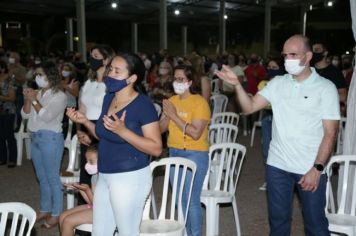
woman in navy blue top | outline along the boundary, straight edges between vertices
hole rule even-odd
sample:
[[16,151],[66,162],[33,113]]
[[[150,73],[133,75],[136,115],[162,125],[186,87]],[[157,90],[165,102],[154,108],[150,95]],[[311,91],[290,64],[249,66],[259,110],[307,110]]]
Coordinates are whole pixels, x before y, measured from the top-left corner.
[[96,125],[88,120],[82,113],[71,108],[67,109],[67,114],[71,120],[82,124],[95,136],[99,139],[99,156],[98,163],[99,179],[95,190],[93,208],[93,236],[112,235],[116,226],[120,236],[138,236],[140,223],[145,202],[152,186],[152,180],[149,165],[149,155],[159,156],[162,150],[162,144],[157,113],[149,98],[139,93],[136,88],[144,78],[145,68],[143,63],[138,56],[131,54],[125,54],[114,57],[109,67],[105,79],[107,90],[104,100],[101,115]]

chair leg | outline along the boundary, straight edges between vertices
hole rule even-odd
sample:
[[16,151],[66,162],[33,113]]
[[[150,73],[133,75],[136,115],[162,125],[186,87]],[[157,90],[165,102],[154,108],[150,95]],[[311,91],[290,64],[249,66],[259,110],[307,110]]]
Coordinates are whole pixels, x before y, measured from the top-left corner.
[[252,147],[254,142],[254,138],[256,127],[256,125],[254,125],[252,130],[251,137],[250,146]]
[[206,236],[215,236],[215,232],[216,220],[215,216],[216,212],[216,208],[217,206],[215,202],[211,199],[209,199],[206,205]]
[[216,208],[215,219],[216,221],[215,226],[215,235],[219,235],[219,209],[220,211],[219,206],[218,204]]
[[157,208],[155,200],[154,192],[152,190],[151,192],[151,204],[152,208],[153,216],[154,219],[158,219]]
[[30,138],[26,138],[25,140],[26,152],[27,159],[30,160],[31,158],[31,140]]
[[70,209],[74,207],[74,199],[75,201],[74,194],[74,190],[70,190],[68,191],[67,192],[67,209]]
[[234,215],[236,227],[236,232],[237,234],[235,235],[240,236],[241,234],[241,232],[239,219],[238,210],[235,196],[234,199],[233,198],[232,203]]
[[16,137],[17,149],[17,165],[20,166],[22,165],[23,148],[23,139],[19,137],[17,139]]

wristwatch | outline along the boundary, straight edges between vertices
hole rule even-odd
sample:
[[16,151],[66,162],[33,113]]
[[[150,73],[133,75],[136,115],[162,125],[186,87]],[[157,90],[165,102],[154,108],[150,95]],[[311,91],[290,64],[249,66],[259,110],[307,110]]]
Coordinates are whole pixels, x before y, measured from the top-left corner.
[[324,170],[324,166],[322,164],[318,164],[316,163],[312,166],[315,168],[319,171],[322,172]]
[[32,105],[35,106],[38,104],[37,100],[33,100],[35,101],[32,101]]

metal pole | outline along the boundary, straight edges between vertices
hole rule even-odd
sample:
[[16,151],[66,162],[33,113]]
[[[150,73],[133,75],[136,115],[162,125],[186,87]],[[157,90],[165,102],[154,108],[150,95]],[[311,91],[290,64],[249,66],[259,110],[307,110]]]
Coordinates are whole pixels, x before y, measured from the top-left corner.
[[67,50],[69,51],[73,51],[73,18],[66,18],[66,27],[67,35],[66,33],[67,45]]
[[265,59],[270,51],[271,32],[271,7],[272,5],[271,0],[266,0],[265,5],[265,19],[264,36],[264,57]]
[[301,22],[302,20],[301,24],[302,22],[301,27],[301,34],[305,36],[306,34],[306,29],[307,13],[307,6],[308,5],[305,4],[301,5]]
[[187,26],[182,26],[182,50],[183,56],[187,55]]
[[160,33],[159,31],[160,39],[160,49],[167,49],[167,5],[166,0],[160,0]]
[[78,50],[80,53],[82,57],[82,61],[86,62],[86,34],[85,15],[85,0],[76,0],[76,4],[77,22],[77,30],[79,38],[78,43]]
[[137,53],[138,51],[138,32],[137,30],[138,24],[134,22],[132,23],[131,24],[131,43],[132,51],[133,53]]
[[220,0],[220,6],[219,23],[219,52],[222,53],[226,50],[226,23],[224,18],[225,14],[225,0]]

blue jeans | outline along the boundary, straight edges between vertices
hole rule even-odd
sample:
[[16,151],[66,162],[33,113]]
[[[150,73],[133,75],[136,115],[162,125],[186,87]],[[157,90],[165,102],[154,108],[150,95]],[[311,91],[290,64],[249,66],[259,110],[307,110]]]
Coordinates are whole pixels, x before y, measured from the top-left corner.
[[59,216],[63,209],[63,187],[61,183],[59,173],[64,147],[64,143],[63,134],[47,130],[40,130],[31,134],[31,154],[32,160],[40,186],[40,212],[51,212],[52,216]]
[[273,166],[267,165],[267,190],[268,206],[270,229],[270,236],[289,236],[291,233],[292,209],[293,203],[293,197],[295,186],[300,198],[304,220],[304,227],[305,235],[310,236],[319,236],[330,235],[328,228],[328,221],[325,215],[326,195],[326,186],[327,178],[326,174],[321,175],[319,186],[315,192],[303,191],[298,183],[298,182],[303,175],[287,172]]
[[264,163],[265,164],[266,164],[268,156],[269,148],[272,137],[272,122],[273,116],[271,115],[264,115],[261,121],[262,143],[262,152]]
[[[200,198],[201,193],[203,184],[208,168],[209,162],[209,158],[208,151],[194,151],[177,149],[171,148],[168,154],[172,157],[183,157],[188,159],[196,163],[197,167],[195,178],[193,184],[191,196],[187,218],[186,228],[188,236],[202,236],[202,231],[201,227],[202,225],[202,212]],[[189,185],[185,185],[182,198],[182,203],[183,211],[186,212],[187,205],[188,201],[188,195]],[[186,181],[190,181],[192,177],[190,171],[188,171],[186,177]]]
[[93,207],[93,236],[112,235],[117,226],[119,233],[120,236],[139,236],[139,229],[142,218],[142,215],[144,207],[152,186],[152,179],[150,167],[148,166],[138,170],[127,172],[107,174],[105,173],[99,173],[99,177],[95,189]]

